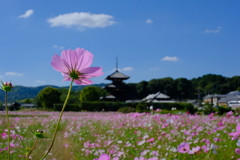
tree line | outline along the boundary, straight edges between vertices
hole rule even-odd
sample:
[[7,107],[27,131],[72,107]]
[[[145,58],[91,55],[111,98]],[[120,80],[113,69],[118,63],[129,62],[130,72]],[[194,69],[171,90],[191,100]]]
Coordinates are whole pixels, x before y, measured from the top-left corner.
[[[201,99],[208,94],[225,94],[231,91],[240,90],[240,76],[234,76],[230,78],[219,75],[212,74],[208,74],[201,77],[195,78],[190,80],[185,78],[180,78],[174,79],[170,77],[155,79],[148,81],[142,81],[138,83],[129,83],[126,85],[130,86],[130,90],[127,93],[135,96],[135,99],[141,99],[145,97],[149,94],[157,93],[159,91],[167,95],[172,99],[182,101],[189,99],[197,99],[200,97]],[[38,106],[41,106],[46,109],[49,108],[54,108],[53,104],[60,103],[64,103],[66,98],[68,89],[66,88],[58,88],[58,89],[50,87],[46,87],[39,92],[36,99],[37,99]],[[99,101],[102,96],[108,95],[108,93],[100,87],[96,86],[87,86],[81,90],[71,91],[71,93],[68,102],[70,104],[78,104],[82,102],[95,101]]]
[[171,99],[179,100],[194,99],[198,99],[199,95],[201,98],[209,94],[224,94],[228,93],[232,91],[240,90],[240,76],[234,76],[230,78],[219,75],[211,74],[207,74],[200,77],[189,80],[185,78],[180,78],[174,79],[170,77],[163,78],[157,79],[153,79],[149,81],[142,81],[138,83],[133,83],[127,84],[132,87],[132,94],[136,95],[137,98],[143,98],[150,94],[159,92],[159,91],[171,97]]

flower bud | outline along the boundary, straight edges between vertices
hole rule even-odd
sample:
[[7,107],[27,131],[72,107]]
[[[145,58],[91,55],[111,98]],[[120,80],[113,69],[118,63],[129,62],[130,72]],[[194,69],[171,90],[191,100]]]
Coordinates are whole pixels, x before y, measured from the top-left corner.
[[5,82],[4,85],[7,86],[12,87],[12,83],[10,82]]
[[6,92],[12,91],[12,89],[13,87],[11,82],[4,82],[6,83],[1,82],[2,84],[1,89],[5,91]]
[[44,136],[44,132],[41,130],[35,130],[37,131],[33,134],[38,138],[46,138]]

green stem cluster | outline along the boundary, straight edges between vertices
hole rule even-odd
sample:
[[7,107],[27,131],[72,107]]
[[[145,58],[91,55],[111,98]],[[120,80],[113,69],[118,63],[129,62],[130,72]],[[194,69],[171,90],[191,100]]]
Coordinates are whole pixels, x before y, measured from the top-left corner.
[[38,140],[38,139],[37,137],[34,143],[29,152],[27,152],[26,156],[26,160],[28,160],[30,155],[32,152]]
[[70,84],[70,85],[67,96],[65,100],[64,104],[60,113],[60,114],[57,124],[55,128],[54,134],[49,148],[42,158],[39,160],[43,160],[48,154],[51,150],[55,141],[57,132],[58,130],[58,128],[60,124],[64,110],[66,106],[67,102],[69,98],[72,87],[72,86],[74,79],[73,79]]
[[8,94],[6,90],[5,95],[5,101],[6,115],[7,123],[8,137],[8,160],[10,160],[10,123],[8,109],[9,111],[7,103],[8,97],[8,95],[6,94]]

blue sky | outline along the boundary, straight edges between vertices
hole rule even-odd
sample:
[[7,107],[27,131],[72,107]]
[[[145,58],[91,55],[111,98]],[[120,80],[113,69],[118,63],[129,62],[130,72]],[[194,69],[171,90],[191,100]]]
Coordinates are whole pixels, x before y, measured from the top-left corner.
[[182,77],[189,79],[196,78],[206,74],[218,74],[228,77],[239,75],[240,71],[239,65],[240,55],[240,1],[234,0],[230,1],[224,0],[133,0],[45,0],[38,1],[28,0],[1,0],[0,5],[0,80],[5,81],[12,81],[13,85],[34,86],[47,85],[68,86],[69,82],[62,81],[63,77],[51,67],[50,62],[54,54],[61,54],[61,50],[83,48],[94,54],[94,58],[93,67],[103,67],[104,76],[91,79],[95,84],[102,83],[109,83],[105,78],[115,70],[116,62],[116,57],[118,57],[118,66],[122,73],[131,77],[125,82],[130,83],[137,83],[143,80],[149,81],[154,78],[160,78],[171,77],[175,79]]

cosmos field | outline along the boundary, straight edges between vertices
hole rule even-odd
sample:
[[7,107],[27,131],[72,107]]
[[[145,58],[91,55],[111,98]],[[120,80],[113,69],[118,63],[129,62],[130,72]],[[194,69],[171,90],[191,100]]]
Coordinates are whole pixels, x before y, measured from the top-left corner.
[[[227,114],[223,116],[212,115],[191,115],[186,113],[177,115],[150,113],[130,113],[126,114],[115,112],[64,112],[63,118],[57,134],[57,138],[52,150],[45,160],[89,160],[98,159],[101,154],[108,154],[112,160],[199,160],[207,159],[212,160],[235,160],[240,159],[240,140],[237,139],[240,134],[240,118],[231,114]],[[24,112],[10,112],[11,130],[11,159],[16,160],[25,159],[26,151],[31,148],[36,140],[34,132],[41,129],[44,133],[44,138],[39,138],[29,159],[37,160],[41,158],[49,146],[50,140],[60,112],[26,111]],[[0,159],[7,159],[7,127],[6,123],[5,112],[1,110],[0,115]]]

